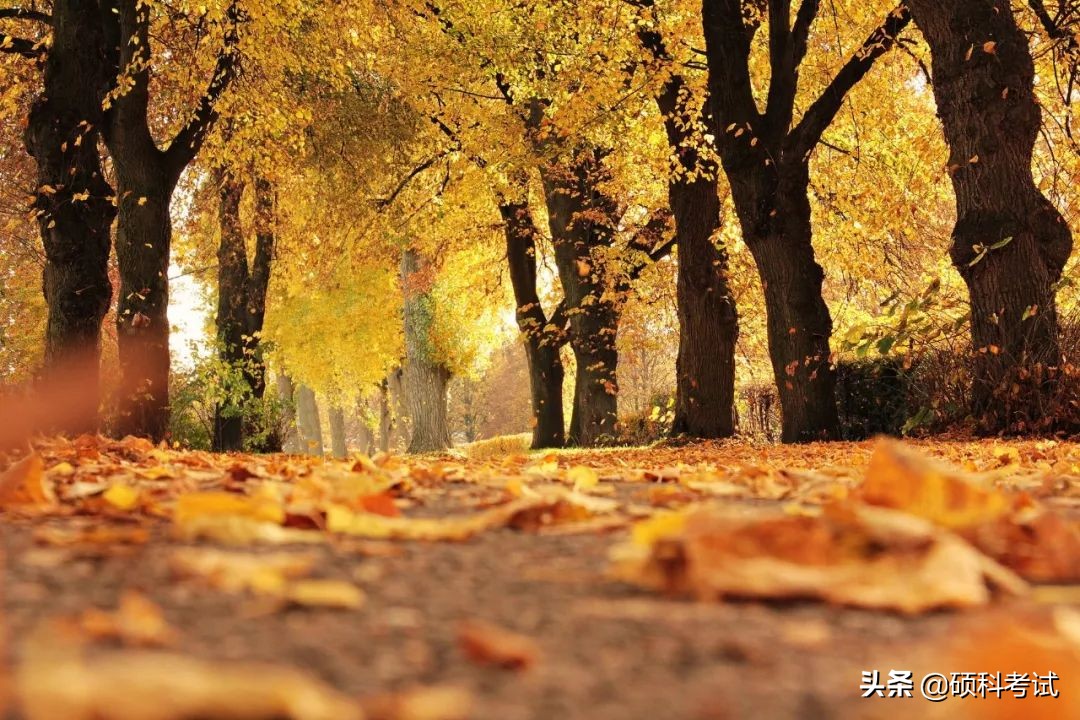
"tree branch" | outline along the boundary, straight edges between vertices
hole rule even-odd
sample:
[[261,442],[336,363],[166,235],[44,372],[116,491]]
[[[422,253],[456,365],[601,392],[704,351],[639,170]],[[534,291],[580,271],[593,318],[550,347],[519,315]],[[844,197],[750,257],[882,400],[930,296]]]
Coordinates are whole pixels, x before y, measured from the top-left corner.
[[0,53],[13,54],[32,59],[44,54],[44,46],[36,42],[0,33]]
[[0,8],[0,20],[8,19],[33,21],[47,24],[51,22],[51,15],[44,12],[34,10],[19,8]]
[[437,162],[448,155],[450,151],[444,151],[429,158],[415,167],[404,177],[387,197],[381,198],[376,198],[374,202],[377,208],[381,210],[387,208],[400,194],[414,178],[426,170],[430,168]]
[[210,82],[193,115],[173,139],[165,153],[165,162],[173,176],[177,177],[195,157],[218,117],[217,102],[237,75],[239,60],[238,46],[239,38],[239,25],[244,18],[235,0],[229,5],[226,15],[229,23],[224,36],[222,48],[219,52]]
[[749,123],[759,117],[753,96],[749,67],[750,45],[755,25],[747,25],[744,21],[742,0],[703,0],[702,18],[709,72],[708,88],[713,117],[720,128],[732,123]]
[[790,135],[787,151],[799,161],[805,162],[841,107],[847,94],[869,71],[875,60],[894,46],[898,36],[912,19],[905,4],[901,3],[890,13],[886,19],[867,39],[860,48],[841,69],[821,95],[808,109]]

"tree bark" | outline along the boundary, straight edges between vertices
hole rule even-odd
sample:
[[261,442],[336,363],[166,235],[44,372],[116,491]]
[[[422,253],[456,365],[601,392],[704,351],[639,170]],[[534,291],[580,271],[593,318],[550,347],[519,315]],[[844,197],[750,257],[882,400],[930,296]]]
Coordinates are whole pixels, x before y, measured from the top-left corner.
[[45,373],[71,362],[87,365],[85,396],[88,424],[61,429],[75,432],[96,429],[99,400],[100,329],[113,293],[108,271],[111,226],[115,215],[112,186],[103,178],[98,148],[99,133],[104,119],[100,101],[111,79],[101,24],[99,3],[91,1],[55,0],[51,13],[52,42],[44,62],[43,90],[31,106],[24,137],[27,151],[37,162],[37,183],[33,205],[40,228],[46,259],[42,286],[48,309],[45,355]]
[[942,1],[914,0],[908,3],[914,20],[931,48],[933,89],[950,154],[948,164],[956,199],[957,217],[949,253],[968,288],[971,302],[971,328],[974,351],[973,411],[985,432],[1045,430],[1055,419],[1048,404],[1050,381],[1061,361],[1055,287],[1073,247],[1071,233],[1057,209],[1037,188],[1031,170],[1033,148],[1041,123],[1040,108],[1033,93],[1034,67],[1026,36],[1017,25],[1010,4],[1002,0]]
[[406,249],[401,259],[401,277],[404,296],[404,323],[406,351],[403,379],[407,406],[412,428],[408,451],[412,453],[438,452],[451,446],[447,407],[447,394],[450,372],[434,355],[431,334],[433,315],[432,299],[430,292],[433,281],[433,268],[415,249]]
[[564,446],[565,440],[565,425],[562,401],[564,370],[560,356],[560,347],[565,342],[563,330],[565,319],[548,318],[543,309],[536,289],[537,275],[536,268],[537,238],[538,232],[526,200],[515,201],[503,200],[498,207],[503,218],[510,278],[515,297],[517,325],[522,335],[529,372],[533,422],[531,447],[535,449]]
[[620,311],[612,297],[605,267],[593,253],[594,248],[610,246],[613,241],[613,219],[616,215],[613,201],[598,189],[597,185],[606,177],[600,151],[585,150],[567,165],[544,164],[541,171],[555,255],[569,321],[569,340],[577,365],[573,408],[567,440],[569,444],[590,447],[612,442],[617,432],[617,376],[618,354],[616,344]]
[[[248,268],[244,236],[240,215],[240,206],[245,185],[229,168],[219,167],[215,173],[219,196],[219,245],[217,253],[218,265],[218,297],[216,323],[220,358],[228,368],[240,368],[244,365],[247,329],[245,300],[248,281]],[[242,398],[234,397],[227,401],[219,403],[215,409],[213,447],[215,452],[238,451],[243,447],[243,415],[244,403]],[[237,388],[230,394],[235,395],[242,393],[243,389]]]
[[278,393],[282,404],[282,423],[283,427],[281,443],[283,452],[291,454],[299,454],[302,450],[299,439],[298,434],[295,392],[295,388],[292,378],[284,372],[278,372],[276,377]]
[[328,416],[330,425],[331,439],[331,452],[333,457],[339,459],[344,459],[347,455],[347,444],[345,432],[345,420],[343,408],[338,407],[330,407],[328,411]]
[[[657,106],[664,119],[666,134],[671,151],[677,159],[668,186],[669,203],[675,221],[676,245],[678,249],[677,310],[680,325],[679,346],[676,364],[676,402],[671,434],[701,438],[724,438],[734,435],[735,350],[738,337],[737,309],[728,284],[728,254],[714,242],[721,220],[717,180],[718,166],[702,157],[697,145],[710,119],[704,114],[691,116],[684,105],[691,92],[680,74],[671,73],[656,97]],[[638,37],[657,61],[665,66],[671,61],[661,35],[656,31],[641,30]]]
[[302,384],[297,388],[296,397],[300,451],[309,455],[322,456],[324,451],[321,421],[314,391],[308,386]]
[[[273,222],[274,207],[273,188],[264,178],[255,178],[256,215],[256,249],[249,268],[245,236],[241,225],[240,209],[245,183],[229,168],[223,166],[214,171],[219,193],[218,306],[216,320],[220,358],[226,366],[240,370],[245,387],[236,388],[230,399],[215,409],[214,449],[219,452],[241,450],[249,428],[245,428],[245,410],[262,399],[265,391],[265,368],[260,340],[264,317],[274,241]],[[271,434],[263,450],[267,450],[280,442]]]
[[391,445],[391,436],[393,421],[393,417],[389,394],[389,380],[385,379],[379,386],[379,448],[381,452],[385,453],[389,452]]

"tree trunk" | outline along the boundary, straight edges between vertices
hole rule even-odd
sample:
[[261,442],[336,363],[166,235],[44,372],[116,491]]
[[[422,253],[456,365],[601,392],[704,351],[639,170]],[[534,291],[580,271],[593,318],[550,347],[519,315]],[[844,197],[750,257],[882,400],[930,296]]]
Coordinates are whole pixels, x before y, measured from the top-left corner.
[[613,202],[596,187],[607,176],[599,152],[586,151],[568,166],[544,165],[541,170],[557,266],[564,295],[569,325],[570,342],[577,366],[573,408],[568,439],[569,444],[589,447],[613,442],[617,431],[617,339],[619,310],[611,295],[605,268],[592,249],[611,245],[614,231],[612,224],[616,214]]
[[122,406],[117,419],[117,430],[120,435],[142,435],[158,441],[166,434],[168,420],[170,368],[168,306],[168,271],[171,237],[169,210],[173,188],[171,183],[160,184],[150,171],[146,178],[136,179],[141,173],[116,161],[120,202],[116,241],[116,249],[120,279],[117,313],[117,332],[121,379]]
[[43,90],[31,107],[25,133],[26,148],[37,164],[37,185],[33,205],[40,228],[46,259],[42,286],[48,307],[45,355],[46,372],[70,360],[90,366],[85,376],[93,387],[85,387],[88,423],[63,430],[95,430],[99,397],[100,329],[111,300],[112,288],[108,275],[111,224],[115,215],[112,189],[102,175],[98,147],[99,129],[102,124],[101,98],[110,79],[97,1],[55,0],[51,13],[52,42],[44,65]]
[[379,447],[380,451],[385,453],[389,452],[391,445],[391,436],[393,421],[393,417],[389,394],[389,379],[382,381],[379,387]]
[[283,427],[281,443],[283,452],[291,454],[298,454],[302,451],[298,434],[295,392],[294,384],[290,376],[283,372],[277,372],[277,387],[282,406],[282,423]]
[[300,447],[301,452],[312,455],[322,456],[324,451],[321,422],[316,398],[312,389],[302,384],[297,389],[296,398]]
[[912,16],[931,48],[933,87],[950,154],[949,169],[956,197],[957,219],[949,255],[969,288],[974,362],[973,410],[985,432],[1045,430],[1053,423],[1055,414],[1047,403],[1052,378],[1061,362],[1054,286],[1072,250],[1071,232],[1058,211],[1036,187],[1031,170],[1033,148],[1041,123],[1040,109],[1033,92],[1034,68],[1026,36],[1017,26],[1010,4],[1002,0],[980,0],[971,2],[915,0],[909,3]]
[[[246,313],[246,299],[248,280],[248,269],[244,236],[240,216],[240,206],[245,184],[227,168],[221,167],[214,172],[219,194],[219,225],[220,237],[218,251],[218,299],[216,321],[219,354],[226,367],[240,368],[244,365],[247,330]],[[228,388],[231,397],[215,407],[213,450],[217,452],[238,451],[243,448],[244,388]]]
[[764,290],[770,356],[782,411],[782,441],[788,443],[836,439],[840,435],[835,393],[835,370],[830,353],[831,317],[822,295],[823,272],[814,255],[812,244],[808,165],[799,158],[776,169],[776,164],[763,168],[730,168],[727,172],[745,240],[756,262]]
[[416,250],[408,249],[402,255],[401,274],[404,297],[404,325],[406,348],[406,360],[403,377],[407,407],[412,426],[412,433],[408,449],[410,453],[438,452],[451,446],[447,407],[447,389],[451,374],[434,356],[431,335],[433,312],[430,292],[434,273],[427,262]]
[[330,407],[328,411],[328,416],[330,425],[331,439],[331,450],[333,458],[344,459],[347,455],[347,445],[345,431],[345,422],[344,411],[339,407]]
[[[720,205],[716,177],[719,167],[702,158],[696,146],[695,127],[704,128],[707,118],[689,116],[683,105],[690,94],[681,75],[672,74],[656,97],[657,106],[663,116],[669,145],[679,164],[678,173],[669,180],[668,197],[675,223],[678,253],[677,306],[680,330],[676,370],[676,398],[672,434],[701,438],[720,438],[732,436],[735,431],[734,401],[735,353],[738,331],[737,310],[727,282],[728,260],[726,252],[715,244],[714,236],[720,226]],[[642,42],[658,60],[669,61],[662,37],[656,32],[640,31]]]
[[536,288],[536,238],[538,233],[526,200],[501,202],[499,208],[504,224],[509,269],[516,302],[516,320],[523,339],[529,371],[533,422],[531,447],[535,449],[564,446],[565,438],[565,426],[562,399],[564,371],[560,356],[565,320],[549,319],[543,310]]
[[[274,236],[273,228],[274,202],[272,185],[260,177],[255,180],[255,199],[256,251],[249,268],[245,236],[241,225],[240,206],[246,184],[224,165],[214,172],[219,193],[218,304],[216,320],[220,358],[226,366],[240,371],[245,386],[231,389],[231,397],[215,409],[214,450],[219,451],[242,450],[245,437],[252,434],[250,427],[245,427],[245,410],[262,399],[265,392],[265,367],[260,340],[265,313],[266,295],[270,278]],[[260,450],[272,450],[280,441],[271,435]]]

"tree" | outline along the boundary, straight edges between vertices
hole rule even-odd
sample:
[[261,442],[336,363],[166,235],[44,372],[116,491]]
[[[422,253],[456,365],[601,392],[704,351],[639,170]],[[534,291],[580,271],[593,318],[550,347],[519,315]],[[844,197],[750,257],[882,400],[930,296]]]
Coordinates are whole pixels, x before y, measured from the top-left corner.
[[[87,415],[96,418],[101,324],[111,301],[112,287],[108,274],[111,226],[115,213],[113,191],[103,174],[97,145],[103,118],[100,97],[109,79],[106,47],[99,19],[101,10],[99,2],[55,0],[50,13],[16,8],[0,8],[0,19],[15,19],[49,27],[51,37],[34,40],[0,35],[0,51],[21,55],[43,65],[42,87],[30,109],[24,136],[26,149],[36,162],[37,174],[33,205],[45,252],[43,287],[48,309],[45,349],[46,370],[62,368],[74,360],[93,369],[85,376],[95,385],[85,394],[93,411]],[[86,430],[85,426],[68,430]]]
[[431,291],[434,281],[433,270],[430,261],[413,248],[408,248],[402,253],[401,276],[406,357],[403,367],[403,380],[409,417],[413,426],[408,449],[410,453],[434,452],[449,448],[451,443],[447,412],[447,388],[451,375],[449,368],[437,357],[432,340],[432,329],[435,309]]
[[241,202],[246,184],[230,167],[222,166],[214,174],[219,193],[218,302],[216,322],[220,356],[224,363],[241,371],[246,385],[235,400],[218,405],[215,412],[214,450],[219,451],[242,450],[244,437],[244,410],[250,399],[261,400],[266,388],[265,367],[260,340],[265,316],[267,292],[270,280],[274,240],[274,191],[269,181],[261,177],[254,179],[255,205],[255,252],[249,263],[245,234],[241,222]]
[[[830,345],[832,319],[822,296],[823,272],[814,255],[809,197],[809,158],[842,105],[847,92],[869,71],[875,60],[890,48],[911,18],[903,5],[892,10],[793,125],[800,67],[809,46],[810,33],[820,5],[819,0],[803,0],[792,22],[790,0],[773,0],[745,4],[739,0],[703,0],[702,17],[709,77],[708,86],[716,148],[729,183],[744,241],[754,257],[764,289],[770,357],[783,411],[783,441],[798,442],[837,438],[838,428],[833,361]],[[763,20],[767,18],[770,74],[764,112],[758,109],[751,72],[752,40]]]
[[1047,391],[1061,362],[1055,286],[1072,251],[1072,234],[1057,209],[1039,190],[1032,176],[1032,155],[1041,124],[1041,110],[1033,94],[1034,66],[1025,35],[1017,25],[1010,3],[1000,0],[933,2],[910,0],[911,14],[931,49],[934,94],[949,150],[948,168],[955,193],[957,216],[949,256],[969,289],[971,304],[971,333],[974,350],[974,410],[984,431],[1023,430],[1049,426],[1055,420],[1046,407]]
[[537,290],[537,260],[539,231],[535,224],[527,197],[519,200],[502,199],[499,204],[506,240],[506,254],[516,307],[515,317],[522,336],[529,371],[532,417],[532,449],[560,447],[565,443],[565,424],[562,400],[564,372],[559,350],[565,342],[566,319],[563,305],[559,305],[549,317],[545,312]]
[[100,21],[105,23],[108,45],[116,54],[110,66],[118,70],[116,85],[106,98],[105,140],[114,164],[119,209],[116,242],[121,284],[118,302],[117,325],[124,401],[125,405],[117,421],[119,433],[162,438],[167,427],[169,366],[168,277],[172,230],[171,201],[180,176],[196,156],[218,116],[215,105],[235,77],[241,10],[233,1],[216,21],[222,28],[223,38],[210,81],[193,112],[163,150],[155,140],[151,125],[150,88],[153,61],[150,37],[152,4],[139,0],[110,0],[103,9]]
[[704,438],[724,438],[734,434],[735,351],[738,334],[738,315],[728,281],[728,259],[716,236],[721,220],[716,163],[708,155],[704,135],[710,121],[703,108],[693,109],[690,87],[682,75],[671,68],[672,60],[662,34],[657,29],[641,28],[638,36],[664,80],[656,94],[656,104],[663,118],[666,136],[674,159],[668,183],[668,199],[674,217],[678,260],[678,313],[680,328],[676,376],[676,398],[672,434]]

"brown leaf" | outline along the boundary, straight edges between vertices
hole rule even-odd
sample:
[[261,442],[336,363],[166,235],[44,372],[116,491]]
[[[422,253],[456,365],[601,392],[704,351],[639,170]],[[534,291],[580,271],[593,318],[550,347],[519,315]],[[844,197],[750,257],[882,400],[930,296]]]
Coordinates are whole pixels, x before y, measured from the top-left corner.
[[540,654],[534,639],[504,629],[489,623],[477,620],[470,620],[458,624],[458,644],[464,654],[472,661],[481,665],[491,665],[512,670],[523,670],[532,666]]
[[51,484],[47,483],[44,474],[44,464],[38,453],[33,453],[12,465],[0,475],[0,507],[25,506],[34,507],[56,505],[56,497]]
[[362,720],[364,714],[356,702],[305,674],[291,668],[274,665],[211,662],[177,654],[144,650],[111,651],[88,656],[82,647],[52,632],[39,632],[25,645],[15,684],[26,720],[189,720],[193,718],[213,718],[217,720]]
[[[913,613],[944,607],[969,607],[989,603],[993,587],[1014,595],[1027,590],[1023,581],[952,534],[914,516],[879,508],[834,506],[819,517],[791,516],[771,511],[738,512],[717,507],[695,508],[684,515],[670,514],[648,522],[635,532],[638,543],[616,549],[616,574],[623,579],[672,593],[693,595],[703,600],[730,597],[785,599],[818,599],[838,604]],[[653,532],[648,524],[661,525]]]

